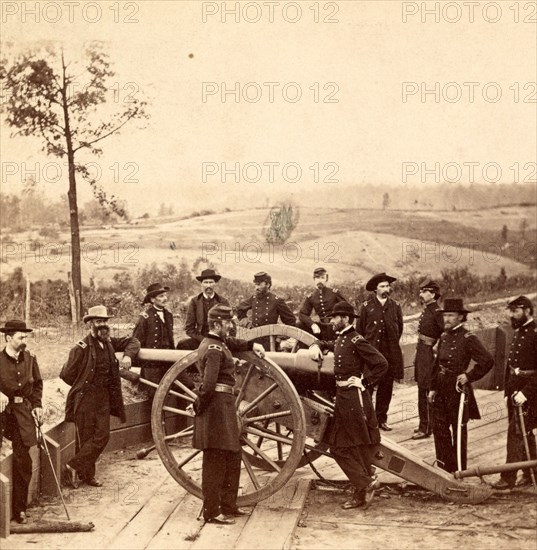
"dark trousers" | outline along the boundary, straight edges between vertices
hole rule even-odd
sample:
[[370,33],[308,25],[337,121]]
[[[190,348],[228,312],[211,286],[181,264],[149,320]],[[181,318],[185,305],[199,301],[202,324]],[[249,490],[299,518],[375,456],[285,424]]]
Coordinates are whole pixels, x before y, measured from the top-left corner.
[[[161,362],[151,362],[147,361],[149,362],[144,362],[141,366],[140,374],[141,378],[143,378],[158,385],[163,377],[166,373],[173,363]],[[147,385],[142,386],[147,389],[151,388]],[[153,393],[157,388],[152,388]]]
[[202,474],[203,516],[205,520],[213,518],[221,514],[231,514],[238,508],[236,503],[239,485],[241,468],[241,452],[218,449],[206,449],[203,451]]
[[104,450],[109,440],[110,430],[110,406],[108,389],[104,387],[91,387],[83,397],[76,411],[75,426],[76,454],[67,464],[75,469],[82,480],[89,480],[95,476],[95,464],[100,455]]
[[[432,409],[433,411],[433,430],[436,454],[436,457],[440,467],[451,473],[458,469],[457,460],[458,407],[460,395],[453,390],[453,394],[446,395],[441,393],[437,393]],[[463,418],[461,433],[461,469],[466,469],[467,461],[467,431],[468,407],[465,405],[465,412]]]
[[377,386],[376,391],[375,412],[379,425],[387,422],[389,408],[393,393],[394,377],[392,369],[390,367],[387,372],[382,377]]
[[197,350],[201,342],[195,339],[190,337],[186,337],[179,340],[176,346],[176,349],[183,350]]
[[28,499],[28,490],[32,475],[32,461],[29,452],[30,447],[24,445],[15,418],[12,418],[12,427],[10,431],[13,452],[12,473],[12,515],[16,516],[25,511]]
[[350,447],[332,447],[330,450],[336,462],[345,474],[355,488],[355,495],[363,491],[366,486],[370,484],[372,480],[371,473],[371,448],[367,445],[358,445]]
[[418,387],[418,404],[419,424],[418,429],[423,433],[430,434],[432,431],[432,424],[430,416],[431,415],[430,408],[428,402],[427,396],[429,390],[425,388]]
[[[508,401],[508,421],[507,444],[507,452],[506,463],[510,463],[528,460],[525,449],[523,436],[518,415],[518,408],[514,406]],[[527,434],[528,445],[532,461],[537,458],[536,439],[531,429]],[[517,472],[515,471],[501,473],[501,479],[508,483],[509,485],[514,486],[516,481]],[[530,469],[523,470],[525,479],[531,480]],[[534,472],[537,470],[534,467]]]

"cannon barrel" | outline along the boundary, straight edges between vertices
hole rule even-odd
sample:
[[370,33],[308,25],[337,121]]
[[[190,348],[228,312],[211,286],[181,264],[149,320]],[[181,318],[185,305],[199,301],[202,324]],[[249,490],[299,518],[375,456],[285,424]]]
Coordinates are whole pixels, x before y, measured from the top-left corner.
[[[299,350],[295,353],[279,352],[273,352],[267,351],[266,356],[280,366],[291,380],[299,392],[304,389],[333,389],[334,385],[334,362],[332,353],[327,354],[323,359],[321,370],[320,383],[318,374],[319,370],[317,362],[310,358],[308,350]],[[156,349],[142,348],[138,355],[138,359],[150,361],[175,362],[194,352],[188,350]]]

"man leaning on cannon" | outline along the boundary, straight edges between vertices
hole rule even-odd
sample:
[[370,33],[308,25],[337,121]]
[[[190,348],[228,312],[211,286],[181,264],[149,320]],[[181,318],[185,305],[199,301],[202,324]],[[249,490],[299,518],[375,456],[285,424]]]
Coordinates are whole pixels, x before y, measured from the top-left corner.
[[202,383],[198,391],[198,397],[193,406],[195,414],[193,440],[193,447],[203,450],[202,475],[203,517],[206,522],[220,524],[231,524],[235,522],[234,518],[248,513],[236,507],[241,468],[241,448],[233,388],[235,381],[235,363],[231,352],[253,350],[263,358],[264,349],[260,344],[227,337],[232,326],[232,309],[224,305],[215,305],[208,313],[209,332],[198,348],[198,365],[202,378]]
[[[512,326],[515,330],[506,365],[504,390],[508,413],[507,452],[506,462],[510,463],[536,459],[537,455],[535,437],[532,430],[537,426],[537,325],[533,317],[533,305],[530,299],[525,296],[521,296],[508,303],[508,307]],[[508,490],[516,486],[526,486],[532,483],[532,474],[530,470],[526,469],[520,482],[516,483],[517,471],[503,472],[500,479],[492,486],[498,490]],[[520,414],[523,419],[523,426],[520,420]],[[537,473],[534,468],[534,478]]]
[[[380,442],[380,434],[369,388],[375,385],[388,369],[388,363],[383,355],[356,332],[352,324],[355,314],[351,305],[345,302],[337,303],[331,313],[331,321],[337,334],[336,341],[320,341],[316,359],[321,359],[321,349],[334,351],[334,374],[337,387],[333,425],[328,438],[330,450],[336,461],[355,488],[353,497],[341,506],[345,509],[362,507],[367,509],[374,495],[376,480],[373,476],[372,462],[374,446]],[[315,343],[311,348],[315,350]]]
[[36,423],[41,424],[43,415],[41,402],[43,389],[43,383],[35,355],[26,350],[26,338],[32,329],[26,327],[26,322],[19,320],[9,320],[0,330],[5,335],[6,345],[0,354],[0,449],[4,435],[11,440],[13,452],[12,483],[12,516],[19,523],[27,523],[26,513],[28,490],[32,475],[32,461],[29,451],[31,447],[37,444],[36,431]]
[[65,422],[75,422],[75,431],[76,453],[66,464],[64,473],[67,483],[74,488],[78,487],[77,477],[91,486],[99,487],[103,484],[95,478],[95,463],[107,445],[110,433],[110,415],[116,416],[125,422],[125,413],[119,371],[119,364],[115,352],[123,352],[121,367],[130,368],[132,359],[137,355],[140,349],[140,342],[134,337],[118,338],[110,337],[109,316],[105,306],[99,305],[88,309],[88,314],[82,319],[89,326],[89,334],[72,348],[59,377],[71,387],[66,400]]

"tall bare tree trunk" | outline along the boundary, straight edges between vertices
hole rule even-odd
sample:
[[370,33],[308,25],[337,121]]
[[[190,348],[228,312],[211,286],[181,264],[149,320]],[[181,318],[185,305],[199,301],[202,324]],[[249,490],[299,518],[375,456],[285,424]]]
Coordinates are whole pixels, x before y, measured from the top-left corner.
[[81,320],[82,302],[81,258],[80,236],[77,197],[75,162],[71,131],[70,126],[68,106],[68,99],[66,77],[66,68],[63,53],[62,51],[63,80],[61,92],[62,94],[62,103],[64,115],[65,133],[67,149],[69,184],[68,198],[69,202],[71,237],[71,273],[75,304],[75,309],[72,313],[72,321],[77,323]]

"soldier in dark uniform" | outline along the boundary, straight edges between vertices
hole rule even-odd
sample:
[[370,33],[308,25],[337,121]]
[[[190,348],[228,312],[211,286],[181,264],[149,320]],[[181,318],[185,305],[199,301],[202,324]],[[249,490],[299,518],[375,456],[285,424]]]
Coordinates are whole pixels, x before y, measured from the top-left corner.
[[177,345],[177,349],[188,350],[197,350],[201,342],[208,334],[208,313],[211,308],[219,304],[230,306],[227,299],[215,292],[214,287],[222,277],[212,269],[205,269],[196,279],[200,281],[203,291],[191,299],[188,306],[185,325],[185,330],[187,337],[180,340]]
[[[319,343],[320,348],[334,350],[334,372],[336,384],[336,398],[333,425],[328,437],[331,452],[336,461],[355,488],[353,497],[341,506],[345,509],[360,507],[368,507],[374,495],[376,480],[372,475],[373,447],[380,442],[380,434],[370,392],[365,390],[377,383],[388,368],[387,360],[355,330],[352,324],[355,314],[351,305],[345,302],[339,302],[331,313],[332,323],[338,335],[335,341]],[[319,348],[317,358],[322,356]]]
[[387,359],[389,368],[379,382],[376,391],[376,398],[375,409],[379,426],[383,430],[388,431],[392,429],[387,423],[389,407],[392,398],[394,379],[400,380],[404,378],[404,368],[402,351],[399,343],[403,330],[403,317],[400,305],[389,297],[392,290],[390,285],[397,279],[384,273],[373,276],[366,284],[366,290],[373,292],[372,297],[364,302],[361,308],[357,322],[357,331]]
[[[463,326],[469,312],[464,306],[462,298],[445,299],[443,311],[445,332],[441,336],[431,379],[431,389],[428,397],[433,411],[433,430],[437,460],[442,468],[449,472],[457,471],[457,445],[458,419],[461,391],[465,393],[465,402],[461,433],[461,468],[466,470],[467,454],[467,419],[479,419],[480,415],[472,388],[471,383],[480,379],[493,367],[494,361],[492,356],[477,337]],[[471,360],[476,363],[469,368]]]
[[427,396],[431,385],[431,376],[435,357],[433,349],[443,331],[443,316],[437,301],[440,296],[439,287],[437,283],[431,279],[427,279],[420,284],[420,299],[425,306],[419,320],[418,329],[418,339],[414,363],[415,377],[418,387],[418,402],[419,424],[412,438],[416,440],[429,437],[432,433],[432,425]]
[[110,430],[110,414],[115,416],[125,423],[125,416],[118,362],[114,353],[119,352],[124,353],[121,363],[122,368],[130,368],[132,360],[140,349],[140,343],[135,337],[119,338],[110,337],[109,317],[105,306],[100,305],[90,308],[82,320],[89,325],[90,333],[72,348],[59,377],[71,387],[68,394],[66,403],[65,422],[75,422],[76,442],[76,454],[68,462],[65,469],[66,482],[74,488],[78,487],[77,476],[91,486],[99,487],[103,484],[95,478],[95,463],[108,443]]
[[[515,330],[506,365],[504,390],[508,413],[507,454],[506,462],[510,463],[528,460],[525,450],[523,434],[518,416],[517,408],[522,406],[523,408],[528,447],[532,461],[537,458],[535,437],[532,430],[537,427],[537,325],[533,317],[533,303],[525,296],[521,296],[508,303],[509,312],[512,326]],[[502,472],[500,480],[493,485],[497,490],[507,490],[513,488],[516,482],[517,471]],[[523,486],[532,484],[530,470],[523,470],[523,477],[517,485]]]
[[[316,335],[319,339],[327,341],[335,339],[335,333],[329,318],[329,314],[337,303],[344,302],[348,302],[337,289],[333,289],[328,286],[328,275],[327,270],[321,267],[314,270],[313,275],[315,290],[306,297],[299,312],[299,321],[296,326],[309,333]],[[319,321],[313,320],[311,316],[313,310],[319,319]]]
[[0,330],[5,335],[6,345],[0,355],[0,449],[4,435],[11,440],[13,452],[12,479],[12,516],[19,523],[27,523],[26,513],[28,490],[32,475],[32,461],[29,453],[30,447],[36,445],[36,423],[41,424],[43,415],[41,400],[42,399],[43,383],[35,355],[26,350],[27,335],[32,331],[23,320],[10,320]]
[[[236,309],[239,322],[243,321],[247,319],[247,312],[251,309],[251,328],[277,323],[279,318],[285,325],[295,326],[296,322],[296,318],[290,308],[282,298],[277,296],[270,291],[272,284],[271,276],[264,272],[260,272],[254,275],[255,294],[238,305]],[[256,339],[267,349],[270,349],[270,339],[268,337]]]
[[[134,328],[133,335],[140,343],[141,347],[153,349],[174,349],[173,316],[170,310],[166,308],[170,288],[155,282],[148,287],[142,305],[151,304],[145,311],[141,313]],[[141,367],[141,377],[158,384],[171,364],[155,361],[145,361],[137,360],[137,366]]]
[[203,516],[206,522],[222,524],[234,524],[234,518],[248,513],[236,507],[236,503],[239,485],[241,465],[241,453],[240,438],[233,391],[235,366],[231,351],[243,351],[252,350],[263,357],[265,349],[259,344],[227,337],[232,324],[232,311],[230,307],[216,304],[208,313],[209,331],[198,348],[198,364],[202,377],[202,383],[198,391],[198,397],[194,404],[195,417],[194,422],[193,447],[203,450],[202,477],[203,507]]

